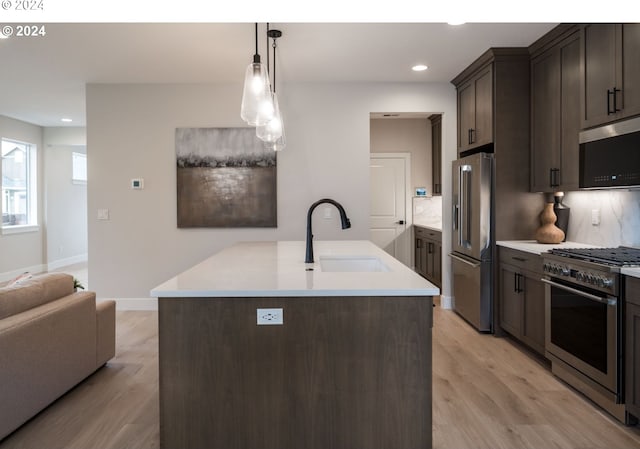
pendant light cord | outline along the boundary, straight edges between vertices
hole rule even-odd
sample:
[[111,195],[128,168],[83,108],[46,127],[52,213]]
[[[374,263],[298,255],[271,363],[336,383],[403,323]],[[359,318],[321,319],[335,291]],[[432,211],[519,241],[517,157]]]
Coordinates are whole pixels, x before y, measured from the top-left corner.
[[270,66],[269,49],[269,45],[268,41],[269,37],[269,31],[270,27],[268,21],[266,24],[266,36],[267,34],[266,41],[266,47],[267,67],[267,71],[269,77],[270,75]]
[[253,59],[253,63],[259,63],[261,62],[259,53],[258,52],[258,23],[255,23],[255,53]]
[[273,49],[273,91],[275,94],[276,90],[276,46],[277,46],[276,42],[276,38],[273,38],[273,45],[272,43]]

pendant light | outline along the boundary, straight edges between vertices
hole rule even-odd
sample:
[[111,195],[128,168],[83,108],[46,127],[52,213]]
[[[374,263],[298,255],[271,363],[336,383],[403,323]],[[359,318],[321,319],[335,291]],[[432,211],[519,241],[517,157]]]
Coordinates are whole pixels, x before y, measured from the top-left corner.
[[264,125],[256,127],[256,136],[265,142],[265,146],[269,147],[276,151],[282,150],[286,145],[284,131],[284,125],[282,116],[279,107],[276,89],[276,57],[277,39],[282,36],[281,30],[267,30],[267,36],[273,39],[273,86],[272,101],[274,110],[274,114],[271,120]]
[[268,72],[266,67],[261,63],[261,59],[258,50],[258,25],[256,22],[255,27],[255,42],[256,46],[253,61],[246,69],[241,109],[241,118],[250,125],[255,126],[261,126],[272,120],[274,113],[274,109]]

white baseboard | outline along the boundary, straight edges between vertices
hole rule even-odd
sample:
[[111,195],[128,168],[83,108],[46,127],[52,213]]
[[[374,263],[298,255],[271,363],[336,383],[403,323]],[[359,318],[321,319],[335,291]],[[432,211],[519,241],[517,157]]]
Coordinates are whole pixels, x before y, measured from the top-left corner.
[[79,255],[57,260],[47,263],[48,271],[56,270],[63,267],[79,263],[86,262],[88,259],[88,254],[84,253]]
[[440,298],[440,304],[442,309],[446,309],[450,310],[453,309],[453,299],[451,296],[447,296],[441,295]]
[[11,271],[0,273],[0,282],[8,281],[26,272],[34,274],[43,272],[47,271],[47,266],[43,264],[37,265],[26,267]]
[[157,311],[158,307],[157,298],[100,298],[96,301],[112,299],[116,301],[116,310],[121,311],[132,311],[136,310],[141,311]]

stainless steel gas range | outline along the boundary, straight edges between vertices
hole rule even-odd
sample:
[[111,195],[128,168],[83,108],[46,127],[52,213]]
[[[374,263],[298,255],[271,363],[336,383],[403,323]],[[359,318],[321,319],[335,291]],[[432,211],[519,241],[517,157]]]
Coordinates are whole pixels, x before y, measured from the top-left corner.
[[546,356],[551,360],[553,373],[583,393],[622,422],[629,423],[629,418],[624,406],[624,331],[624,300],[621,296],[623,278],[620,274],[620,267],[640,266],[640,249],[624,247],[617,248],[554,249],[542,254],[545,289],[545,305],[546,321],[545,348]]

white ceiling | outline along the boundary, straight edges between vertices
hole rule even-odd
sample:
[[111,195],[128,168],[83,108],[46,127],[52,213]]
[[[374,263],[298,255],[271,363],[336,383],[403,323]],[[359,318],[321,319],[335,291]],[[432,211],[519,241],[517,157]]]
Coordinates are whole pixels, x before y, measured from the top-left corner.
[[[203,24],[195,23],[46,24],[46,37],[0,39],[0,114],[44,126],[66,126],[59,120],[63,117],[73,118],[72,126],[85,126],[85,83],[242,83],[245,67],[251,62],[254,48],[254,23]],[[283,36],[278,41],[278,84],[292,82],[448,82],[491,46],[527,46],[554,27],[556,23],[487,23],[456,26],[432,23],[396,23],[392,24],[354,23],[287,23],[270,25],[283,31]],[[430,66],[426,72],[412,72],[409,67],[421,62]],[[261,36],[261,55],[265,61],[265,43]]]

